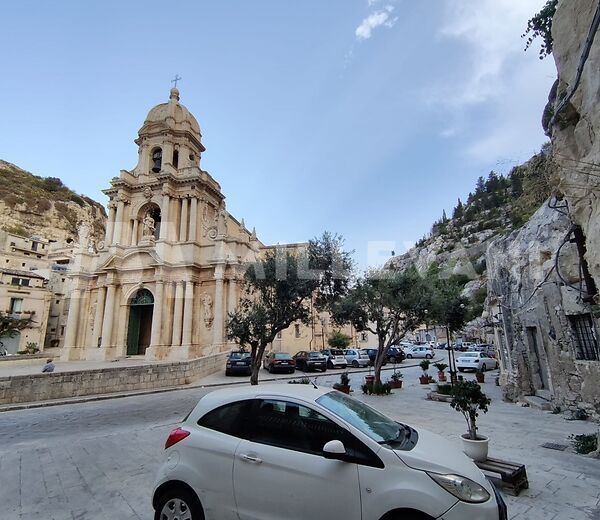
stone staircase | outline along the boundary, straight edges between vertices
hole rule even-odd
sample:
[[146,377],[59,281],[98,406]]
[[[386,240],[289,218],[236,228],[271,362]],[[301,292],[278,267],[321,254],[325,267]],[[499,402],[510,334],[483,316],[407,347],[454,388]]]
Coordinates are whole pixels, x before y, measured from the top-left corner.
[[551,401],[551,394],[549,390],[537,390],[535,395],[527,396],[524,397],[524,401],[530,405],[530,406],[544,411],[548,411],[553,409]]

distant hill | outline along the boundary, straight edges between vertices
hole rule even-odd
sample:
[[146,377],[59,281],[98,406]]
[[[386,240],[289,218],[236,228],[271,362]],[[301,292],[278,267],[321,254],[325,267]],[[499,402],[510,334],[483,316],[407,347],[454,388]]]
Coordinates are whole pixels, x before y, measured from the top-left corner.
[[386,267],[402,270],[413,264],[422,272],[434,267],[446,272],[463,276],[465,283],[464,295],[472,299],[476,305],[482,307],[487,293],[486,280],[485,252],[490,242],[499,236],[508,234],[524,225],[529,219],[550,196],[556,169],[549,144],[523,164],[515,167],[505,176],[492,171],[486,179],[480,177],[473,192],[469,193],[465,202],[459,198],[450,218],[444,212],[441,218],[433,223],[430,233],[417,242],[413,248],[403,255],[393,257],[387,262]]
[[82,222],[88,223],[95,238],[102,238],[104,234],[106,214],[103,205],[86,196],[79,195],[64,185],[59,178],[36,176],[6,161],[0,160],[0,227],[4,230],[26,236],[36,235],[52,240],[61,240],[77,236],[77,227]]

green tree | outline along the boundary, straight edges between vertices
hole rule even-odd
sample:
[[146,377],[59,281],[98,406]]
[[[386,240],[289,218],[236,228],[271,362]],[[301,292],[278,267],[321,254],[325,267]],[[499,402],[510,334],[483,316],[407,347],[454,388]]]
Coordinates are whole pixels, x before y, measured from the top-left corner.
[[301,267],[308,265],[308,259],[304,254],[296,255],[283,251],[268,251],[263,259],[257,260],[245,273],[243,295],[238,307],[235,312],[229,314],[226,325],[227,337],[251,352],[252,360],[251,385],[258,385],[258,376],[264,352],[267,346],[273,342],[277,334],[296,322],[308,323],[310,318],[310,299],[319,286],[319,279],[315,277],[306,277],[306,270]]
[[0,312],[0,347],[4,347],[2,340],[4,338],[11,338],[17,335],[18,332],[28,327],[33,321],[33,316],[23,317],[17,317],[11,314],[1,311]]
[[318,310],[329,310],[334,303],[342,296],[347,293],[350,282],[351,283],[354,264],[351,256],[352,252],[344,250],[344,240],[342,236],[334,233],[324,232],[321,237],[310,240],[308,250],[308,275],[318,280],[318,290],[315,296],[315,305]]
[[348,293],[333,306],[332,313],[333,319],[338,323],[351,323],[357,331],[369,331],[378,337],[378,351],[375,362],[375,384],[381,384],[381,367],[390,346],[401,340],[403,336],[424,321],[427,309],[431,303],[431,292],[426,284],[415,268],[411,268],[405,271],[395,271],[380,269],[370,270],[351,287]]
[[328,345],[332,348],[340,349],[344,349],[348,347],[351,342],[351,338],[340,331],[333,331],[330,335],[328,339]]
[[525,51],[530,47],[535,39],[539,37],[543,40],[539,53],[539,58],[543,59],[552,53],[553,49],[552,24],[554,15],[555,15],[558,3],[558,0],[548,0],[543,8],[528,21],[527,28],[521,37],[526,39]]

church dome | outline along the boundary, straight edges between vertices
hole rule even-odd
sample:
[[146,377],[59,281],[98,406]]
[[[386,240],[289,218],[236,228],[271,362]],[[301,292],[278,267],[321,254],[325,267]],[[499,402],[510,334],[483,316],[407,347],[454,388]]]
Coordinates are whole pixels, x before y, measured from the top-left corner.
[[191,132],[200,141],[201,134],[199,124],[195,118],[186,107],[179,103],[179,92],[177,88],[172,88],[170,92],[170,98],[168,102],[159,104],[150,110],[139,132],[140,136],[146,133],[150,133],[158,127],[164,128],[165,126],[173,130],[184,131]]

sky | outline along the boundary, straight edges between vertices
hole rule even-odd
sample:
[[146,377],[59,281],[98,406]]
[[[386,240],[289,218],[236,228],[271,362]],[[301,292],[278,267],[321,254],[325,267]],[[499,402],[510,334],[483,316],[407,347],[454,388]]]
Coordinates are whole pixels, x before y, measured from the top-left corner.
[[427,232],[443,210],[450,212],[459,197],[465,199],[478,177],[493,171],[504,172],[533,155],[546,140],[539,121],[557,71],[551,58],[538,60],[538,44],[525,53],[522,35],[528,19],[541,8],[545,0],[257,0],[121,1],[22,0],[4,5],[0,44],[4,78],[0,85],[0,157],[38,175],[58,177],[72,189],[106,204],[102,191],[121,169],[132,169],[137,161],[137,147],[133,142],[150,108],[167,100],[173,77],[179,73],[181,101],[199,120],[206,149],[201,164],[221,185],[229,212],[253,228],[265,244],[302,242],[328,231],[342,234],[360,267],[382,264],[393,251],[400,254]]

